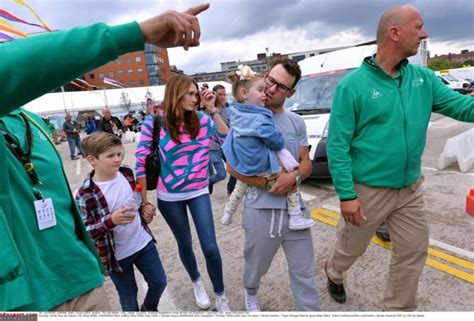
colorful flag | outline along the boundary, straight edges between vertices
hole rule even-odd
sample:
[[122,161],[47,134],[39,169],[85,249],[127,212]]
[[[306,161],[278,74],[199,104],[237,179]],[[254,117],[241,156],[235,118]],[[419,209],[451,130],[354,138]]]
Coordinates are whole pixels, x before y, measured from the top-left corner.
[[127,87],[124,84],[120,82],[113,79],[112,79],[105,77],[104,76],[103,81],[106,85],[107,84],[117,87],[122,88]]
[[4,31],[15,34],[22,37],[28,37],[28,34],[25,33],[13,27],[8,26],[4,21],[0,20],[0,31]]
[[14,38],[9,36],[6,34],[0,32],[0,41],[3,42],[15,40]]
[[16,3],[20,5],[25,7],[30,10],[33,14],[43,26],[47,31],[51,31],[51,30],[44,22],[30,5],[29,5],[23,0],[14,0]]
[[0,9],[0,18],[3,18],[10,21],[17,22],[29,25],[38,27],[48,31],[50,31],[45,27],[41,25],[28,22],[20,18],[19,18],[12,14],[2,9]]

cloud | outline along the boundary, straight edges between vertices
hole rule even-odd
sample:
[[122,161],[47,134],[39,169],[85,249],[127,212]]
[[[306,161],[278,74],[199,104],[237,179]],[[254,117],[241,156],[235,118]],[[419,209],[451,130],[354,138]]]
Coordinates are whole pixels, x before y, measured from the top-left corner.
[[[474,3],[470,0],[346,0],[210,0],[211,8],[199,16],[202,29],[201,47],[192,48],[187,52],[181,49],[169,49],[170,62],[189,73],[220,70],[220,62],[241,59],[256,59],[256,54],[264,52],[267,46],[270,52],[286,53],[349,45],[374,39],[378,19],[385,10],[391,7],[403,4],[409,4],[418,8],[423,15],[426,29],[430,37],[429,49],[433,53],[440,54],[467,49],[473,50],[474,40]],[[30,0],[27,2],[34,7],[52,28],[66,29],[79,25],[86,25],[98,22],[105,22],[112,25],[136,20],[141,21],[169,9],[181,11],[205,0]],[[23,18],[34,19],[28,11],[11,1],[0,0],[0,6]]]

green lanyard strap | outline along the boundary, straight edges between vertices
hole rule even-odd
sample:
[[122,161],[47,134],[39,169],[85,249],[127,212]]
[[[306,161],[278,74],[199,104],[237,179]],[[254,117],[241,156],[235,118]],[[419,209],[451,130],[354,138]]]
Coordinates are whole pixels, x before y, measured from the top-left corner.
[[33,141],[33,135],[32,137],[31,127],[25,115],[22,112],[21,115],[24,121],[26,126],[25,137],[26,144],[26,148],[24,151],[21,147],[21,145],[16,137],[9,132],[5,125],[1,126],[4,127],[0,130],[4,137],[8,148],[9,148],[15,157],[23,164],[24,168],[28,175],[31,181],[32,185],[41,184],[33,163],[30,161]]

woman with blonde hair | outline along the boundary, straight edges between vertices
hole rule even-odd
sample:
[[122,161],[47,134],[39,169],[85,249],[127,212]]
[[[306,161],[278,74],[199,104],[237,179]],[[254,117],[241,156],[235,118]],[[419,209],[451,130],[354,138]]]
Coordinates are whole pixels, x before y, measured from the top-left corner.
[[[230,311],[229,303],[224,293],[222,262],[216,239],[208,185],[209,146],[211,141],[222,143],[229,129],[216,111],[215,96],[208,90],[199,91],[198,85],[194,79],[183,75],[176,75],[168,81],[162,106],[164,113],[164,120],[158,134],[159,140],[158,151],[161,162],[161,170],[157,185],[158,207],[171,230],[178,244],[180,258],[192,281],[196,302],[200,309],[209,309],[210,301],[203,284],[192,247],[192,238],[187,211],[188,207],[195,226],[202,250],[205,257],[208,273],[216,295],[216,309],[221,312]],[[136,173],[139,184],[146,184],[145,159],[150,154],[154,123],[154,117],[147,117],[144,122],[136,154]],[[196,110],[202,100],[206,108],[204,112]],[[145,187],[142,194],[145,203],[148,202]]]

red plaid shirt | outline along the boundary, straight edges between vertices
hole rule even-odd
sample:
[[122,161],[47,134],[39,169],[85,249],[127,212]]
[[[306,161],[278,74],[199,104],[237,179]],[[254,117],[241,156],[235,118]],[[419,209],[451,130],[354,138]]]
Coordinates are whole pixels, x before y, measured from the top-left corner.
[[[84,223],[89,234],[101,258],[107,273],[111,271],[122,271],[115,257],[115,249],[113,229],[115,225],[112,221],[110,211],[105,197],[99,187],[92,179],[95,170],[92,170],[84,181],[81,187],[78,191],[75,197]],[[119,169],[134,190],[136,183],[134,177],[133,170],[123,164]],[[142,217],[142,224],[144,228],[152,237],[154,242],[155,240],[150,230]]]

